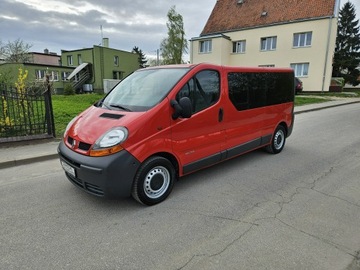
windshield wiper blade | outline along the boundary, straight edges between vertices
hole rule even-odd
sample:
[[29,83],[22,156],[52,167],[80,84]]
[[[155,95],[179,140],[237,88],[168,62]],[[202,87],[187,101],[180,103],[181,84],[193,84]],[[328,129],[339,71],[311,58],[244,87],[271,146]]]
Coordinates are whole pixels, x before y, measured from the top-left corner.
[[126,111],[130,112],[132,111],[128,108],[118,104],[111,104],[108,106],[120,109]]

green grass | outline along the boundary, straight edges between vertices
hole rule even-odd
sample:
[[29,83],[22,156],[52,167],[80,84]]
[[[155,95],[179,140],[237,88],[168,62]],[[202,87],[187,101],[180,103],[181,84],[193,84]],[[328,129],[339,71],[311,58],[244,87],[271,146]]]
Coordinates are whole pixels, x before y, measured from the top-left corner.
[[52,101],[54,116],[56,135],[57,138],[60,138],[63,134],[65,130],[67,125],[72,119],[74,117],[84,110],[89,107],[104,96],[100,94],[85,94],[81,95],[71,95],[67,96],[61,95],[52,95]]
[[295,99],[295,106],[300,106],[310,104],[326,102],[330,100],[332,99],[329,97],[310,97],[308,96],[304,97],[300,96],[296,96]]

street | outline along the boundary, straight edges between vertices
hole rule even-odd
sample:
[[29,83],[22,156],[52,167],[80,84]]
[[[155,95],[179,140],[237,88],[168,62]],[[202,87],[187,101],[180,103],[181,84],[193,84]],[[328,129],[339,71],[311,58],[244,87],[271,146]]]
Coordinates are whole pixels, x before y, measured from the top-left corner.
[[172,194],[163,203],[150,207],[143,206],[131,199],[106,200],[89,195],[78,189],[66,179],[58,160],[52,160],[0,170],[0,222],[1,226],[0,245],[0,269],[126,269],[197,269],[324,269],[360,269],[360,104],[353,104],[296,115],[293,134],[289,137],[282,153],[274,155],[258,150],[182,178],[175,184]]

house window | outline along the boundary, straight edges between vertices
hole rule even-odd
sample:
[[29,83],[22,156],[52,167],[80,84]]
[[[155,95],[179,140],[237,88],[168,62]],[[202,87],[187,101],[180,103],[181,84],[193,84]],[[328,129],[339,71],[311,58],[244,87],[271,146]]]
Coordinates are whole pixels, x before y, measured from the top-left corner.
[[114,56],[114,64],[115,66],[119,66],[119,57],[118,56]]
[[261,38],[261,51],[267,51],[276,50],[277,42],[277,37],[275,36],[273,37],[269,37]]
[[124,79],[123,78],[124,72],[120,71],[113,71],[113,79],[118,80]]
[[293,45],[294,48],[303,47],[311,46],[312,40],[312,32],[307,32],[305,33],[296,33],[294,34]]
[[246,49],[246,40],[243,40],[239,41],[233,42],[233,53],[245,53]]
[[59,81],[59,78],[58,71],[51,71],[49,80],[52,81]]
[[200,45],[199,52],[202,53],[210,53],[212,50],[212,42],[211,40],[207,40],[205,41],[200,41]]
[[68,66],[72,66],[73,64],[73,56],[72,55],[68,55],[67,58],[67,62]]
[[35,70],[35,75],[37,80],[41,80],[44,79],[46,74],[46,70]]
[[78,61],[79,66],[81,63],[82,65],[82,59],[81,54],[79,54],[77,55]]
[[297,77],[304,77],[308,76],[309,68],[309,63],[294,63],[296,64],[291,64],[291,68],[294,69],[295,75]]
[[64,70],[61,74],[62,78],[62,81],[65,81],[66,79],[70,74],[70,72],[66,72]]

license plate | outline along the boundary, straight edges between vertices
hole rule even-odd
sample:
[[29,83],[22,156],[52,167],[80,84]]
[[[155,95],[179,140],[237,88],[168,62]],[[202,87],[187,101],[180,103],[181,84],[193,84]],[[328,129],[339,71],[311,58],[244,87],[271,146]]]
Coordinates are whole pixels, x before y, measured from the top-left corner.
[[75,170],[75,169],[66,163],[62,161],[61,160],[61,164],[64,170],[71,175],[71,176],[76,177]]

